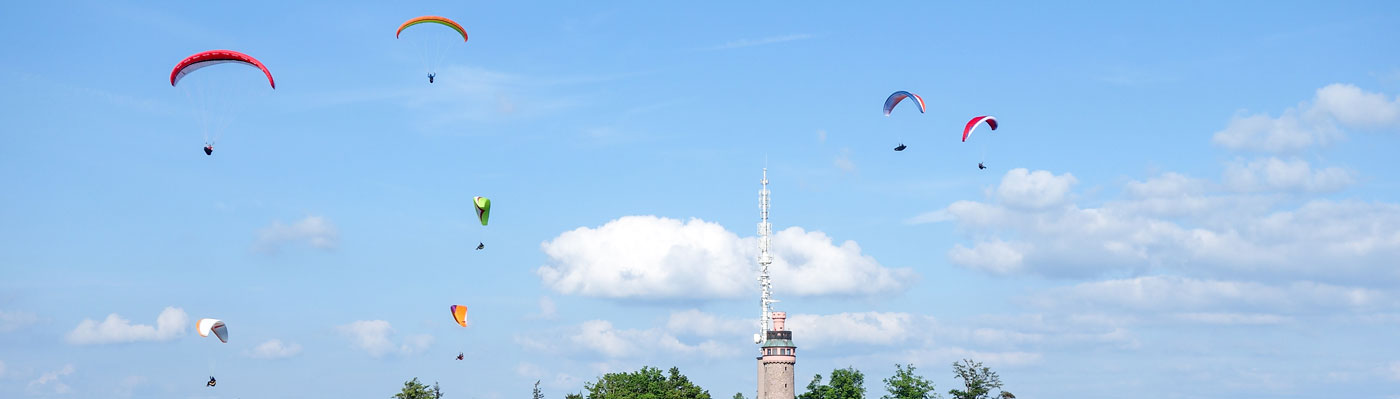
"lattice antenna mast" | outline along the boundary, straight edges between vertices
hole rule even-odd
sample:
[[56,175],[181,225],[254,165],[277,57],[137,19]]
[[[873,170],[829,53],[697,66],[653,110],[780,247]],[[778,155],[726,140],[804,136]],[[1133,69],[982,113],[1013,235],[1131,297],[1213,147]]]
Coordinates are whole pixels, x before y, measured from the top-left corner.
[[755,335],[755,343],[760,345],[766,338],[766,332],[772,328],[771,314],[771,304],[779,301],[771,298],[771,283],[769,273],[769,267],[773,261],[770,253],[771,237],[771,225],[768,221],[770,203],[769,198],[768,181],[766,177],[766,167],[763,171],[762,188],[760,192],[760,214],[761,220],[758,226],[759,251],[758,260],[760,271],[758,278],[761,288],[761,315],[759,333]]

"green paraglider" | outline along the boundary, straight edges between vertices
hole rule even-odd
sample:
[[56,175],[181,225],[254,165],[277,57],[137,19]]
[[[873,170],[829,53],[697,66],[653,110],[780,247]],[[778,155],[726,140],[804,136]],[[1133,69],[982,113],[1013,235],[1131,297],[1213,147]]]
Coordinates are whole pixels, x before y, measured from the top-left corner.
[[477,196],[473,200],[477,217],[483,226],[487,225],[489,220],[491,205],[491,200],[485,197]]

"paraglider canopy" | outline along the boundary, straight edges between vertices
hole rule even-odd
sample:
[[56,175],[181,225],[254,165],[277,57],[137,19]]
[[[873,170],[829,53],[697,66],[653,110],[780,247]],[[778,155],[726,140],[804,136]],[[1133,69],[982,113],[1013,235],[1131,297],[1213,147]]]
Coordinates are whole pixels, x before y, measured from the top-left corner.
[[926,109],[923,99],[918,95],[905,91],[896,91],[890,95],[884,103],[883,110],[885,116],[890,116],[893,109],[898,103],[905,99],[912,98],[921,113],[925,113]]
[[202,337],[207,337],[212,332],[222,343],[227,343],[227,329],[223,321],[216,319],[205,318],[198,321],[196,326],[198,334]]
[[491,203],[490,199],[480,196],[476,196],[473,200],[476,214],[480,222],[484,226],[486,226],[490,215]]
[[463,327],[467,327],[467,306],[461,305],[452,305],[451,310],[454,319],[459,325]]
[[170,81],[172,86],[176,86],[179,80],[198,69],[222,63],[240,63],[258,68],[265,74],[271,87],[275,90],[275,82],[269,70],[258,60],[243,53],[231,50],[211,50],[192,55],[179,62],[171,72]]
[[402,31],[408,27],[419,24],[426,23],[433,23],[447,26],[457,31],[462,37],[465,43],[468,39],[468,36],[463,27],[459,24],[447,18],[439,16],[422,16],[420,17],[413,18],[401,24],[401,25],[396,32],[396,38],[398,38]]
[[997,120],[992,116],[979,116],[971,119],[965,126],[965,127],[961,141],[965,142],[978,125],[980,123],[985,121],[988,126],[993,130],[996,130],[998,126]]

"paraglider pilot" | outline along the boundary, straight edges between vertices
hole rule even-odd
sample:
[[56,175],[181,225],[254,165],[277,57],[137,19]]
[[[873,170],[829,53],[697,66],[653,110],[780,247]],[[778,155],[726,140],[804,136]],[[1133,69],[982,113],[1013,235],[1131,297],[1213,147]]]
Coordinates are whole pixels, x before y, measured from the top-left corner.
[[901,143],[896,147],[895,146],[894,151],[902,151],[907,148],[907,146]]
[[464,360],[464,354],[461,352],[460,351],[458,356],[457,354],[456,360]]
[[435,78],[435,73],[430,73],[427,75],[430,83],[433,83]]
[[209,387],[213,387],[216,385],[216,381],[214,377],[212,375],[206,385]]
[[983,163],[979,162],[978,166],[979,170],[985,169],[987,168]]
[[484,243],[479,243],[479,244],[476,248],[476,250],[480,250],[484,249]]
[[213,151],[212,145],[206,144],[207,145],[203,147],[203,151],[208,155],[212,155],[212,149]]

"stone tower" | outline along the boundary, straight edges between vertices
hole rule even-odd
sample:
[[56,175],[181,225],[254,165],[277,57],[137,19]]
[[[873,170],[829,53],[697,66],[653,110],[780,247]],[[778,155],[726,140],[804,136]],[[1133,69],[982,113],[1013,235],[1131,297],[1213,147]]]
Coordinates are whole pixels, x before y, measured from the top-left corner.
[[772,312],[770,316],[773,324],[772,329],[766,332],[766,339],[761,346],[761,354],[758,358],[758,390],[757,399],[795,399],[795,355],[796,347],[792,340],[792,332],[785,330],[785,312]]

